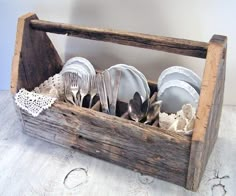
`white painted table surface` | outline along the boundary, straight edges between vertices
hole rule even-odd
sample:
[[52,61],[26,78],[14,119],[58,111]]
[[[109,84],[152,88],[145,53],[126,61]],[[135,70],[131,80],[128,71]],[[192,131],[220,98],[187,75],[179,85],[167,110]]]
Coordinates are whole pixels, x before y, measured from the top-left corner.
[[[9,91],[0,91],[0,122],[1,126],[0,131],[0,196],[63,195],[102,196],[118,196],[155,196],[159,195],[163,196],[168,195],[172,196],[193,195],[224,195],[225,190],[227,195],[236,195],[236,107],[230,106],[224,106],[221,120],[219,136],[212,154],[209,161],[199,189],[197,193],[190,192],[179,186],[149,177],[142,176],[138,173],[132,171],[86,155],[72,149],[68,149],[51,144],[34,138],[22,133],[22,128],[17,116]],[[67,177],[67,175],[72,169],[77,169],[71,172]]]

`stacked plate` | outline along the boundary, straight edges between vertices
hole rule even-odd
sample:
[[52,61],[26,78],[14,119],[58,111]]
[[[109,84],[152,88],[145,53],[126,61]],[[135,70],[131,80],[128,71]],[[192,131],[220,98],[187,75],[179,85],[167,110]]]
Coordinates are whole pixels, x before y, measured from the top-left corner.
[[120,82],[118,95],[117,99],[120,101],[128,103],[133,97],[136,91],[137,93],[138,91],[141,96],[143,101],[150,97],[150,90],[146,77],[138,70],[135,67],[124,64],[118,64],[109,68],[108,70],[111,76],[111,80],[112,86],[115,86],[114,81],[116,70],[120,70],[121,72],[121,77]]
[[158,94],[158,99],[163,101],[162,104],[162,112],[171,113],[175,113],[180,110],[184,104],[190,104],[194,107],[197,108],[198,103],[201,84],[201,80],[200,80],[199,76],[189,69],[183,67],[177,66],[173,66],[163,71],[160,76],[157,83],[158,89],[159,89]]
[[78,74],[79,77],[82,77],[82,75],[96,75],[96,74],[95,70],[93,66],[87,59],[80,57],[74,57],[70,59],[64,64],[62,71],[61,70],[61,74],[63,74],[69,72]]

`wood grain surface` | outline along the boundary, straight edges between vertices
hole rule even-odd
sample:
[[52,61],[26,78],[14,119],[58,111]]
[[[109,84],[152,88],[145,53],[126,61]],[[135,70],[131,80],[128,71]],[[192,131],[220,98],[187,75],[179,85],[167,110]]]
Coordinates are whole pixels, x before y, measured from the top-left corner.
[[31,20],[31,26],[35,29],[42,31],[60,34],[64,34],[69,36],[73,36],[87,39],[103,41],[132,46],[150,49],[163,51],[178,54],[202,58],[206,57],[207,48],[209,43],[188,40],[184,39],[180,39],[160,36],[143,34],[130,32],[125,32],[116,30],[106,29],[102,29],[87,27],[80,26],[76,25],[66,24],[53,22],[40,20]]
[[194,193],[176,185],[131,171],[110,163],[83,154],[73,149],[64,148],[29,136],[22,133],[22,127],[17,115],[9,92],[0,91],[0,122],[1,126],[0,131],[0,196],[42,195],[49,196],[61,195],[98,196],[155,196],[159,195],[168,196],[182,196],[225,195],[234,196],[236,191],[235,181],[236,177],[236,167],[234,166],[236,161],[236,145],[235,147],[236,137],[235,125],[236,119],[236,107],[230,106],[223,107],[219,135],[207,166],[197,193]]
[[13,59],[12,64],[11,87],[12,94],[18,91],[20,86],[25,88],[31,90],[40,84],[51,76],[57,73],[61,70],[62,63],[60,58],[51,41],[45,32],[36,31],[31,29],[29,24],[31,19],[37,19],[37,15],[30,13],[19,18],[18,22],[16,35],[15,50]]
[[186,182],[190,145],[190,137],[179,134],[169,131],[165,131],[158,128],[145,125],[117,117],[108,115],[103,113],[84,108],[76,107],[65,103],[59,102],[35,118],[23,111],[21,111],[24,124],[24,131],[32,136],[67,147],[79,150],[88,154],[140,172],[146,175],[150,175],[180,185],[184,186]]
[[193,190],[197,190],[199,184],[207,163],[209,156],[213,148],[218,135],[218,132],[220,120],[223,101],[224,88],[226,63],[226,50],[227,38],[224,36],[214,35],[210,41],[207,55],[205,68],[202,83],[201,92],[199,100],[199,104],[197,112],[194,130],[192,138],[191,150],[187,183],[187,188]]

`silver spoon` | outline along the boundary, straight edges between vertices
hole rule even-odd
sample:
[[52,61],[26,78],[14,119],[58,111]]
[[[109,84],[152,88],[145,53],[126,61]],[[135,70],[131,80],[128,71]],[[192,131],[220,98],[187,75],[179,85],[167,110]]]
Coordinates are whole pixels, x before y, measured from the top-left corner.
[[145,122],[143,123],[146,124],[151,123],[153,121],[157,118],[160,112],[160,108],[161,108],[162,101],[157,101],[152,104],[151,105],[149,109],[147,114],[147,118]]
[[144,115],[141,111],[141,107],[139,102],[133,99],[132,98],[129,102],[128,109],[128,111],[130,118],[136,122],[137,122],[141,121],[144,117]]
[[141,107],[141,111],[144,115],[145,116],[146,116],[148,111],[149,111],[150,101],[150,99],[148,99],[143,102],[145,103],[142,103]]
[[131,119],[137,122],[141,121],[146,115],[149,107],[149,99],[148,99],[143,103],[142,104],[142,99],[139,93],[137,92],[136,92],[133,97],[134,98],[130,100],[128,107],[128,112]]
[[141,109],[142,101],[141,95],[137,92],[136,91],[133,97],[133,101],[134,99],[137,103],[137,105],[138,103]]

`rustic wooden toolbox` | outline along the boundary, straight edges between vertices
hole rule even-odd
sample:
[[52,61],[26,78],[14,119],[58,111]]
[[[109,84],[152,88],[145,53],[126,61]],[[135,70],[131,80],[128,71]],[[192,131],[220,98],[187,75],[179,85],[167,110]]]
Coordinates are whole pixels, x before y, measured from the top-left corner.
[[[19,18],[17,32],[15,50],[12,66],[12,70],[11,91],[13,96],[17,93],[20,88],[31,90],[47,79],[60,71],[62,67],[62,62],[46,32],[62,34],[88,39],[97,40],[132,46],[201,58],[206,58],[196,122],[193,133],[191,137],[160,129],[160,128],[131,121],[120,117],[112,116],[90,109],[73,106],[63,102],[57,102],[49,109],[45,111],[35,118],[19,108],[17,110],[22,121],[25,133],[49,142],[76,149],[88,154],[111,162],[124,167],[177,184],[190,190],[197,191],[198,187],[209,157],[217,138],[222,107],[225,77],[226,47],[227,38],[224,36],[214,35],[208,43],[179,39],[134,33],[103,29],[91,28],[65,24],[50,22],[39,20],[35,14],[29,13]],[[150,82],[151,91],[154,91],[156,84]]]

